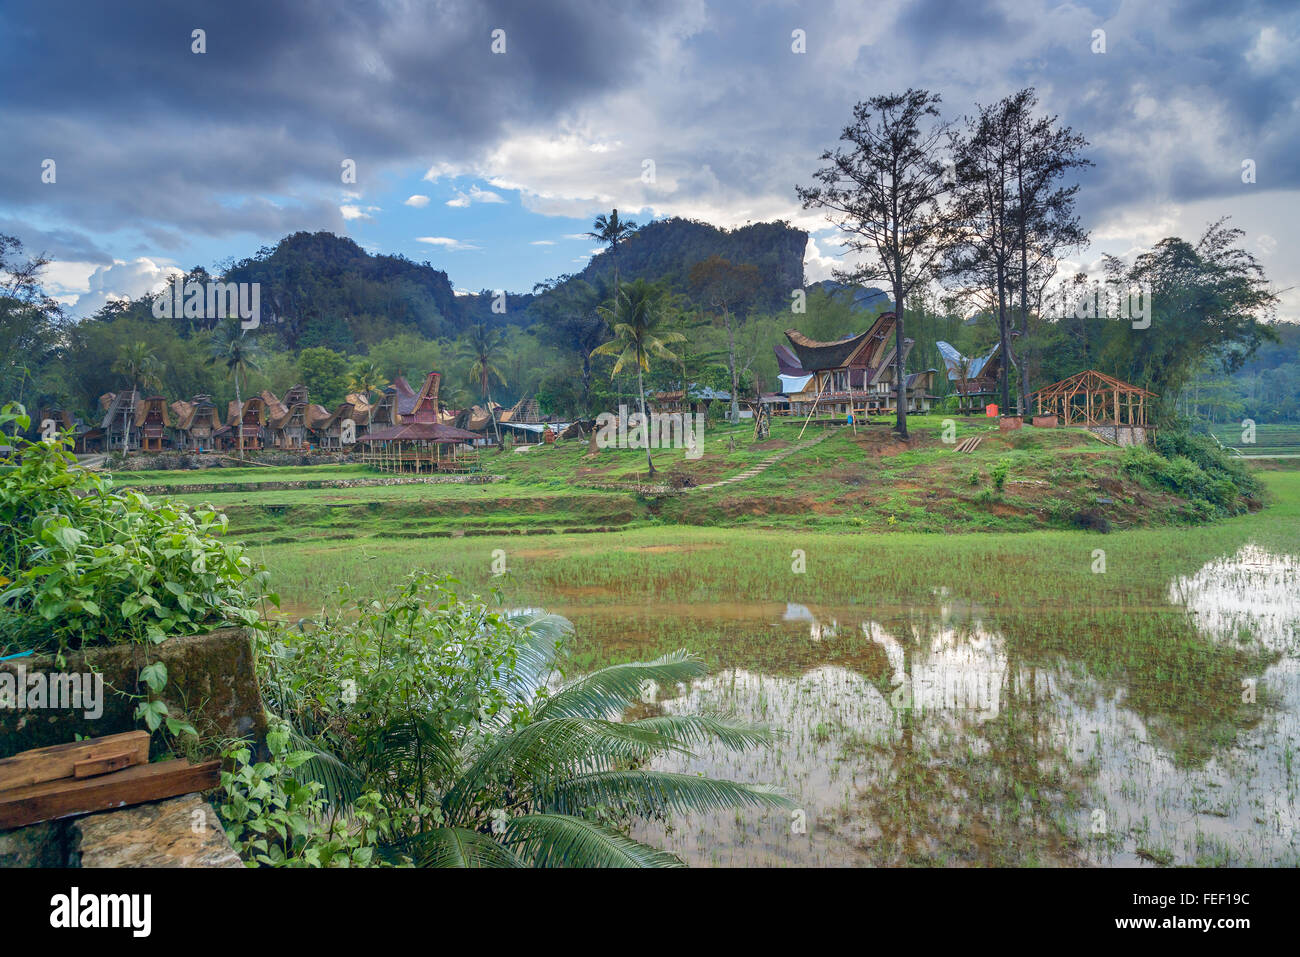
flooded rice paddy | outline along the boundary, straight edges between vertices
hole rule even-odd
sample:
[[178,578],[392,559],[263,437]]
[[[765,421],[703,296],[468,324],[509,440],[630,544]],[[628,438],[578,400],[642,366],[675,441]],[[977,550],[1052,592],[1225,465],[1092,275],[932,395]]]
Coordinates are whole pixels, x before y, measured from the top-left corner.
[[1099,649],[1119,636],[1099,634],[1089,616],[1049,607],[998,615],[940,585],[927,605],[870,609],[801,603],[570,604],[556,608],[573,620],[583,644],[617,647],[611,658],[651,657],[668,644],[708,645],[721,666],[689,687],[648,689],[640,714],[721,711],[777,729],[783,738],[772,750],[737,753],[720,748],[662,762],[661,768],[777,785],[798,802],[795,813],[743,811],[691,816],[639,827],[638,833],[697,865],[1280,865],[1300,864],[1296,831],[1300,705],[1300,560],[1250,545],[1168,582],[1167,607],[1129,607],[1108,626],[1149,636],[1146,670],[1096,668]]
[[[555,536],[544,545],[505,538],[265,549],[265,557],[305,615],[322,582],[346,578],[366,588],[418,566],[454,573],[469,590],[497,587],[508,606],[538,606],[566,615],[576,626],[565,669],[571,674],[686,647],[705,658],[711,674],[689,686],[650,689],[637,714],[722,711],[780,731],[780,743],[764,751],[702,750],[661,767],[777,786],[791,796],[799,810],[693,815],[638,826],[637,834],[697,865],[802,866],[911,865],[966,866],[1298,866],[1300,766],[1300,475],[1270,477],[1279,504],[1263,512],[1210,526],[1138,530],[1107,535],[1068,532],[980,535],[800,535],[764,530],[664,527],[603,535]],[[498,548],[509,557],[508,575],[487,574]],[[807,551],[807,573],[794,574],[790,555]]]

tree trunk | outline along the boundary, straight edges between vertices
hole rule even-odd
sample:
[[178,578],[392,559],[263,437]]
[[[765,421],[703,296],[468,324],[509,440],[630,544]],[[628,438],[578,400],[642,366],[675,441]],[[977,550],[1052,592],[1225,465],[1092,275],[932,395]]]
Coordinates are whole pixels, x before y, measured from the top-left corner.
[[652,480],[655,473],[652,458],[649,437],[649,429],[650,423],[647,411],[643,381],[643,374],[642,367],[638,361],[638,387],[642,417],[643,439],[646,448],[649,476]]
[[501,435],[496,417],[491,407],[492,403],[490,396],[490,388],[485,388],[485,404],[487,412],[493,425],[498,442],[498,447],[501,447]]
[[728,334],[728,360],[731,383],[731,390],[729,420],[733,426],[739,422],[738,395],[738,377],[735,352],[734,332],[729,313],[724,311],[724,321]]
[[1002,357],[1000,381],[1001,389],[1001,399],[1000,414],[1006,415],[1011,413],[1010,403],[1009,384],[1012,364],[1011,360],[1006,309],[1006,270],[1000,262],[996,269],[997,274],[996,278],[998,299],[998,318],[1000,350]]
[[244,415],[241,392],[239,382],[239,371],[236,367],[234,377],[235,383],[238,419],[238,434],[239,456],[242,462],[245,458]]
[[1023,181],[1023,148],[1018,144],[1018,154],[1020,161],[1017,166],[1018,211],[1020,216],[1018,243],[1020,254],[1020,282],[1021,290],[1019,327],[1022,352],[1019,365],[1020,373],[1020,394],[1018,400],[1018,409],[1021,415],[1025,415],[1029,392],[1029,372],[1025,354],[1027,350],[1027,319],[1028,313],[1029,277],[1027,259],[1028,236],[1027,231],[1027,213],[1025,209]]
[[894,282],[894,289],[896,324],[895,368],[896,386],[896,425],[895,430],[899,437],[905,440],[909,438],[907,426],[907,397],[904,356],[903,294],[901,279],[901,261],[896,260],[896,274],[901,280]]

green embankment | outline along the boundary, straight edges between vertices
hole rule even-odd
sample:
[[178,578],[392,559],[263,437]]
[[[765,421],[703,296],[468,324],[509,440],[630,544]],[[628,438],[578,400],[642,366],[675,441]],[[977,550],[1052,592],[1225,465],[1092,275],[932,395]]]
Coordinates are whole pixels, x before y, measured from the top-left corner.
[[[688,460],[683,449],[656,450],[654,484],[674,486],[671,492],[649,490],[643,451],[607,448],[592,455],[585,440],[482,455],[486,471],[501,478],[489,484],[404,484],[356,487],[272,488],[271,483],[311,481],[325,485],[386,476],[361,466],[236,467],[175,472],[122,472],[114,477],[122,485],[154,486],[239,485],[238,490],[190,492],[178,497],[192,504],[209,504],[228,515],[233,536],[254,544],[332,540],[431,538],[511,532],[527,534],[619,529],[658,525],[781,528],[812,532],[844,530],[941,532],[1008,531],[1071,527],[1085,514],[1117,528],[1185,524],[1205,517],[1204,510],[1154,483],[1141,484],[1122,469],[1123,452],[1080,430],[1026,428],[1005,434],[983,418],[960,418],[946,434],[943,416],[912,417],[912,442],[899,443],[883,420],[853,428],[837,425],[826,439],[742,480],[712,490],[698,487],[743,473],[801,442],[799,421],[776,421],[768,441],[754,443],[751,426],[710,428],[700,457]],[[972,453],[955,452],[953,443],[976,435],[982,440]],[[811,424],[801,441],[817,436],[825,426]]]

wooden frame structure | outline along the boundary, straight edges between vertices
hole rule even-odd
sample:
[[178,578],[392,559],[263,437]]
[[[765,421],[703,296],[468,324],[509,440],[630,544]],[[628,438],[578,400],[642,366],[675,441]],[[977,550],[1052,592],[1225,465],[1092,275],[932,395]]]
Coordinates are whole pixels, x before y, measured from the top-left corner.
[[1030,395],[1036,402],[1036,415],[1057,415],[1059,425],[1081,427],[1123,426],[1147,428],[1145,398],[1156,398],[1156,393],[1093,370],[1087,370],[1040,389]]

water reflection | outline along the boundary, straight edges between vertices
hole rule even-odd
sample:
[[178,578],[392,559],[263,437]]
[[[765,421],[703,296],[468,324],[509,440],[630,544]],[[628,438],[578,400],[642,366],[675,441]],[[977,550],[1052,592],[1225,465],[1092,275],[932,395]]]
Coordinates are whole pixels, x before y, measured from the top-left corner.
[[[1212,698],[1221,691],[1194,685],[1166,693],[1131,684],[1146,675],[1109,668],[1094,674],[1088,654],[1048,654],[1034,641],[1006,629],[977,605],[938,592],[935,604],[875,618],[847,609],[789,603],[765,625],[735,620],[727,634],[739,649],[760,642],[769,661],[778,642],[787,659],[805,662],[788,673],[733,663],[658,706],[669,712],[726,711],[785,732],[783,744],[763,754],[718,751],[664,761],[664,768],[781,785],[799,802],[801,813],[699,815],[675,821],[668,830],[643,826],[639,836],[664,843],[691,863],[715,865],[1000,864],[1260,864],[1297,865],[1297,751],[1300,747],[1300,561],[1251,546],[1169,583],[1169,602],[1186,609],[1195,625],[1154,669],[1176,671],[1181,658],[1213,655],[1216,644],[1242,662],[1268,662],[1242,674],[1242,695],[1257,697],[1250,708]],[[1061,617],[1068,650],[1094,640],[1087,628]],[[1205,738],[1195,756],[1170,744],[1188,736]],[[1240,657],[1242,645],[1263,649],[1266,659]],[[1191,695],[1193,719],[1183,713]]]

